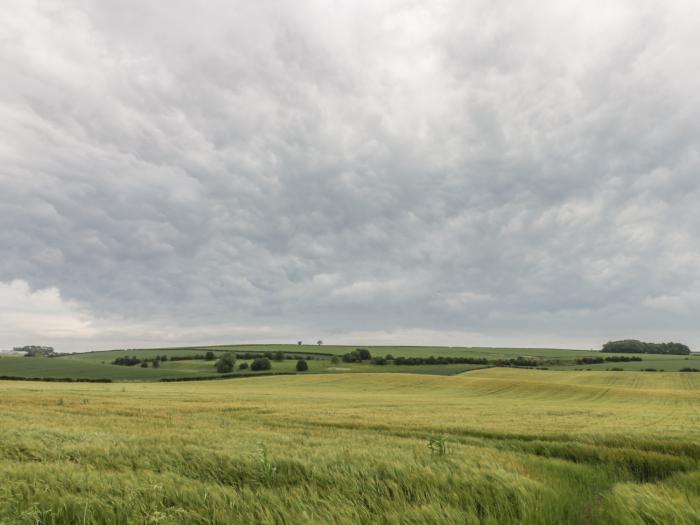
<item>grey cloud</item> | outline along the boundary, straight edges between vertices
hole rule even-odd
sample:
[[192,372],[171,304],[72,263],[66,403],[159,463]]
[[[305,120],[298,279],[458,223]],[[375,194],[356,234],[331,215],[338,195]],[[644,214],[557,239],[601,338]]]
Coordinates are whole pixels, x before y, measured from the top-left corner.
[[16,15],[0,22],[0,253],[0,282],[21,279],[36,289],[54,289],[109,325],[90,337],[89,344],[113,344],[121,322],[150,340],[163,340],[163,333],[201,334],[195,326],[219,326],[211,333],[251,338],[270,337],[270,326],[284,326],[284,336],[342,338],[349,334],[424,333],[465,333],[463,344],[480,344],[479,334],[487,341],[569,341],[572,346],[627,335],[700,341],[690,312],[700,301],[698,139],[697,9],[692,2],[625,2],[616,4],[451,2],[355,2],[343,5],[273,2],[86,2],[14,3]]

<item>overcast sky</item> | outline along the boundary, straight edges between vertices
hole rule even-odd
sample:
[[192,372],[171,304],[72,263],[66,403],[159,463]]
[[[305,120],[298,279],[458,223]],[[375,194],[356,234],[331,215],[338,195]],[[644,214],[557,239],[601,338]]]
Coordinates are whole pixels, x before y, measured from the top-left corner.
[[313,1],[77,0],[73,2],[8,0],[0,20],[0,348],[47,343],[63,351],[156,345],[240,342],[412,343],[417,344],[597,347],[606,340],[629,337],[700,345],[700,12],[698,1],[481,1],[391,0]]

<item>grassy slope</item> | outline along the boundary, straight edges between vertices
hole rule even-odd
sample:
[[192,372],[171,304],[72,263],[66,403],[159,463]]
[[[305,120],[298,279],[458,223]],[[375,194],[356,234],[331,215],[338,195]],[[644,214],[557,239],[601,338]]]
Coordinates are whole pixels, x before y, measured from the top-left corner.
[[[116,366],[110,364],[114,358],[126,355],[152,359],[157,355],[179,356],[201,354],[211,349],[217,354],[225,351],[250,352],[282,351],[291,354],[307,355],[327,361],[310,360],[310,372],[398,372],[449,375],[477,368],[469,365],[380,366],[348,364],[330,365],[328,354],[341,355],[353,350],[355,346],[273,345],[225,345],[208,347],[119,350],[83,353],[52,359],[36,358],[0,357],[0,375],[24,377],[69,378],[107,378],[118,381],[152,381],[164,378],[214,375],[213,363],[203,361],[184,361],[164,363],[160,369]],[[520,356],[548,361],[547,367],[560,370],[580,369],[603,370],[615,367],[630,370],[652,368],[674,371],[685,367],[700,368],[700,355],[684,356],[642,355],[643,361],[630,363],[607,363],[592,365],[576,365],[574,360],[581,357],[600,356],[600,352],[559,349],[423,347],[383,346],[369,348],[373,355],[382,356],[389,354],[408,357],[455,356],[484,357],[491,360],[514,358]],[[294,361],[286,361],[282,363],[273,363],[273,372],[289,372],[294,370]],[[317,355],[312,352],[323,352],[327,355]]]
[[[305,375],[194,383],[101,385],[0,382],[0,523],[350,523],[382,521],[386,523],[700,523],[700,443],[700,374],[530,371],[488,368],[453,377],[386,374]],[[446,459],[432,458],[426,445],[428,436],[446,435],[450,452]]]

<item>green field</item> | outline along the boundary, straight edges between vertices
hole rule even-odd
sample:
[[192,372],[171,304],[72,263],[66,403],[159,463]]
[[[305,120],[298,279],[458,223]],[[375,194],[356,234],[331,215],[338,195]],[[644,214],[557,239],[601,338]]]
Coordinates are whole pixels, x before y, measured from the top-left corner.
[[[111,365],[116,357],[131,356],[153,359],[157,354],[178,357],[203,354],[210,349],[218,355],[225,352],[241,353],[248,352],[283,352],[291,357],[297,355],[309,358],[309,373],[334,373],[395,372],[446,375],[453,375],[485,366],[483,365],[455,364],[413,365],[373,365],[366,361],[362,363],[331,363],[331,356],[340,356],[353,350],[356,346],[276,345],[224,345],[180,348],[136,349],[79,353],[53,358],[4,356],[0,358],[0,376],[26,378],[108,379],[114,381],[154,381],[178,378],[205,378],[217,375],[212,362],[202,360],[164,361],[159,369]],[[641,354],[642,362],[579,365],[575,359],[607,355],[594,351],[560,349],[455,347],[369,346],[372,356],[417,357],[462,357],[487,358],[490,367],[499,360],[521,358],[539,361],[541,367],[556,370],[608,370],[612,368],[627,370],[641,370],[649,368],[666,371],[675,371],[685,368],[700,368],[700,355],[680,356]],[[271,373],[295,373],[295,360],[288,359],[281,362],[273,361]],[[236,370],[234,375],[250,375],[255,373]],[[238,364],[246,360],[238,359]]]
[[[0,524],[374,523],[688,524],[700,522],[700,373],[580,372],[488,368],[450,377],[412,374],[315,374],[179,383],[67,384],[0,380]],[[446,455],[433,454],[427,445],[431,438],[446,443]]]

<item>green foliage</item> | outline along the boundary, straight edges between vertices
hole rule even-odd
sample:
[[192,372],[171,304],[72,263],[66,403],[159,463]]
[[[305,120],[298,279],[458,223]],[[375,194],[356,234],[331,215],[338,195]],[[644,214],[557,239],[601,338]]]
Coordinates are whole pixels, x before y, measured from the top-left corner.
[[230,353],[226,353],[221,355],[215,365],[215,368],[218,373],[230,373],[234,371],[235,365],[235,357]]
[[259,478],[261,482],[269,484],[273,479],[277,472],[277,468],[270,459],[267,448],[263,443],[259,443],[256,452],[252,455],[258,467],[260,476]]
[[250,366],[251,370],[256,371],[260,371],[269,370],[272,368],[270,360],[266,357],[262,358],[254,359]]
[[239,366],[239,370],[245,370],[249,369],[249,364],[246,362],[241,362]]
[[443,436],[439,436],[435,437],[429,438],[427,445],[433,457],[444,457],[448,455],[447,439]]
[[667,343],[654,343],[644,342],[637,340],[622,340],[620,341],[613,341],[605,343],[602,348],[602,352],[631,353],[664,354],[679,355],[690,355],[690,348],[684,344],[671,342]]
[[44,357],[51,356],[55,354],[53,347],[47,346],[28,345],[23,347],[17,347],[13,348],[14,351],[19,352],[25,352],[25,357]]
[[341,359],[345,362],[360,362],[373,359],[368,349],[362,348],[356,348],[354,351],[343,355]]
[[297,361],[296,366],[296,370],[299,372],[303,372],[308,370],[308,364],[306,360],[302,359],[301,359]]
[[124,356],[122,357],[118,357],[112,361],[112,365],[127,366],[134,366],[142,363],[142,360],[135,356]]
[[212,351],[207,351],[205,355],[205,360],[210,361],[215,360],[216,358],[216,354]]

